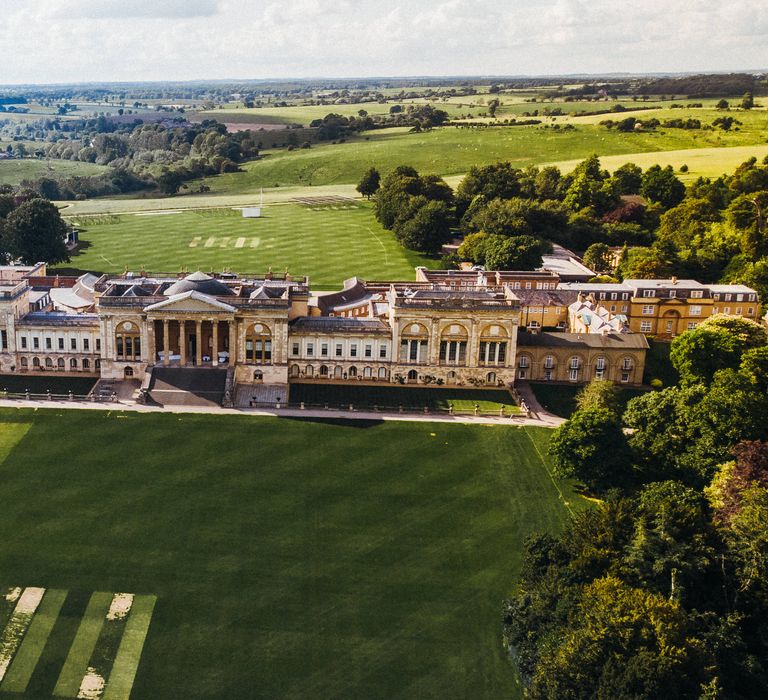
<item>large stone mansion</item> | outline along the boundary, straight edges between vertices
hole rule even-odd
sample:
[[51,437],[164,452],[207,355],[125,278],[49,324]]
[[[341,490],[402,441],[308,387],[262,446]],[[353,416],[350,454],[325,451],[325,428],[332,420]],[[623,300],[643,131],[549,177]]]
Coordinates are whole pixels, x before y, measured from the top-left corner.
[[599,377],[630,385],[641,383],[647,346],[644,332],[671,336],[710,314],[730,310],[757,319],[759,312],[756,292],[739,286],[701,285],[687,281],[629,281],[622,285],[563,284],[554,272],[418,271],[412,282],[347,280],[340,292],[312,294],[307,278],[284,275],[246,275],[222,274],[152,275],[143,272],[73,278],[51,277],[42,266],[0,268],[0,373],[84,373],[110,379],[146,379],[155,367],[227,368],[232,386],[270,385],[286,387],[293,382],[349,382],[492,387],[512,385],[516,379],[583,382]]

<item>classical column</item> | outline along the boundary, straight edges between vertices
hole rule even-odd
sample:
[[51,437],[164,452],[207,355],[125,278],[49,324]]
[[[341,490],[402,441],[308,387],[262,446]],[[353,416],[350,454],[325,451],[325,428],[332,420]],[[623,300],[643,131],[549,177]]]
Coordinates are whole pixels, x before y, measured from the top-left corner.
[[196,332],[196,364],[200,367],[202,364],[202,356],[203,352],[202,343],[202,320],[195,320]]
[[179,333],[180,355],[180,365],[185,366],[187,362],[187,344],[185,330],[185,320],[183,319],[178,320],[179,326]]
[[214,366],[218,366],[218,319],[214,319],[212,322],[212,362]]
[[229,354],[229,363],[231,367],[237,362],[237,342],[236,321],[233,320],[228,321],[229,342],[229,346],[228,350]]
[[163,319],[163,364],[168,365],[170,361],[170,351],[169,347],[170,343],[169,336],[169,319]]

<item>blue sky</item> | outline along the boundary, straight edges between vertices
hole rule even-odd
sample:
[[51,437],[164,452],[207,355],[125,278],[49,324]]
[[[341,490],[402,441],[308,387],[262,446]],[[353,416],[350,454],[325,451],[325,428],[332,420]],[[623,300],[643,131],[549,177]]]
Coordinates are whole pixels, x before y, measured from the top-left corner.
[[759,0],[645,0],[641,2],[566,0],[279,0],[1,0],[3,21],[0,25],[0,83],[233,78],[328,77],[400,75],[549,74],[618,72],[709,71],[768,68],[768,16]]

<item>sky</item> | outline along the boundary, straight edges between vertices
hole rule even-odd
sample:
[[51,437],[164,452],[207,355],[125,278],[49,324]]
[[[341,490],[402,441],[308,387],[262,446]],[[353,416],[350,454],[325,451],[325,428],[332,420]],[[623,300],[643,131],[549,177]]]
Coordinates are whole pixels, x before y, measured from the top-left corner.
[[0,84],[111,81],[451,75],[554,75],[578,73],[720,71],[768,68],[768,14],[759,0],[392,0],[0,0]]

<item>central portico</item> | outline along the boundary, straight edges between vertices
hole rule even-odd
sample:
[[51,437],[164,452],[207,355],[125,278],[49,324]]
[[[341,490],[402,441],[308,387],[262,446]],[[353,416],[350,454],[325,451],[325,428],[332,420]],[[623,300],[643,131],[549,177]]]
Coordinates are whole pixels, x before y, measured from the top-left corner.
[[173,364],[182,366],[193,365],[198,366],[234,363],[238,360],[231,351],[237,347],[236,307],[197,291],[191,290],[170,296],[167,300],[147,306],[144,310],[151,333],[150,343],[154,353],[154,361],[165,366]]

